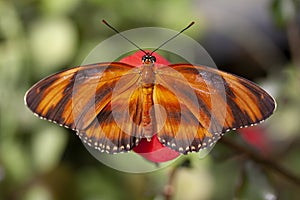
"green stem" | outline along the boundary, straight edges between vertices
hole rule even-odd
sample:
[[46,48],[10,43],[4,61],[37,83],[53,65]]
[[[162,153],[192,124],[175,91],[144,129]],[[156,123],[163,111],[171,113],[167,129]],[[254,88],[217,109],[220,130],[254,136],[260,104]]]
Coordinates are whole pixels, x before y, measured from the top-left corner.
[[300,178],[273,160],[270,159],[262,156],[250,150],[244,146],[241,145],[225,137],[224,137],[219,141],[229,147],[235,151],[239,153],[243,153],[251,159],[257,163],[267,168],[279,173],[281,175],[291,182],[292,182],[297,185],[300,186]]

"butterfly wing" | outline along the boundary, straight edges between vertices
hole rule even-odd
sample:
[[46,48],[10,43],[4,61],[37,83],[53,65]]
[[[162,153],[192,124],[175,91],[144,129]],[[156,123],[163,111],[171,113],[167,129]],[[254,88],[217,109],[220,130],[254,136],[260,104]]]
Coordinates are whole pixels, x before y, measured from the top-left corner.
[[[138,86],[139,78],[138,70],[132,66],[122,63],[112,62],[114,63],[103,63],[84,66],[73,68],[50,76],[42,80],[33,86],[25,95],[25,103],[34,113],[40,117],[71,129],[75,130],[81,139],[89,145],[103,152],[114,153],[122,151],[127,151],[137,144],[138,141],[135,136],[138,135],[139,131],[134,121],[139,121],[138,117],[140,116],[138,109],[132,109],[128,115],[132,116],[128,118],[122,117],[125,108],[128,104],[135,105],[140,103]],[[117,85],[117,94],[114,95],[114,90]],[[126,126],[129,131],[124,132],[124,126]],[[116,121],[115,118],[124,119]],[[119,83],[122,77],[122,84]],[[114,106],[114,111],[111,110]]]
[[163,112],[166,117],[164,117],[165,123],[158,133],[158,137],[163,144],[182,153],[197,151],[213,144],[219,139],[224,132],[235,129],[254,125],[264,120],[272,114],[276,106],[273,98],[261,88],[252,82],[240,77],[214,69],[202,66],[195,66],[187,64],[177,64],[158,68],[156,75],[156,83],[153,97],[155,104],[160,104],[165,108],[158,112]]

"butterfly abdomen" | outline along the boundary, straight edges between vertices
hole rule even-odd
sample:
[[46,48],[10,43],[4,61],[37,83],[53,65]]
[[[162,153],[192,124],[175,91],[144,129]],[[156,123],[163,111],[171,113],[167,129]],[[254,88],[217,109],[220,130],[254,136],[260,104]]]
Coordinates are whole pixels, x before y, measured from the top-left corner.
[[154,114],[151,109],[153,105],[153,86],[151,87],[143,87],[142,90],[142,95],[143,99],[142,108],[143,111],[142,116],[142,124],[144,133],[142,135],[146,137],[147,138],[151,138],[154,133],[155,133],[154,126]]

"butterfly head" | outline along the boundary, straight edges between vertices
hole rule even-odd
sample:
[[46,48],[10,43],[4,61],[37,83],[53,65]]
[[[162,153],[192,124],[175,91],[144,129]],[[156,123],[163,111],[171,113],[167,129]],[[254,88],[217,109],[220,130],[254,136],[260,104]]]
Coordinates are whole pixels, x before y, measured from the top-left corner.
[[146,53],[142,58],[143,65],[144,64],[148,64],[157,62],[156,61],[156,57],[150,54],[151,53]]

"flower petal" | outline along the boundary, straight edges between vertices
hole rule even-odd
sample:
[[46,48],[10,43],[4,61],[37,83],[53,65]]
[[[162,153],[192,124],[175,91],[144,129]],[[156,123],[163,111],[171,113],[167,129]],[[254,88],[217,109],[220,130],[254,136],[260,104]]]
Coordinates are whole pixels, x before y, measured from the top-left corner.
[[[147,159],[153,162],[164,162],[175,159],[176,158],[181,154],[169,148],[162,145],[159,141],[156,134],[152,137],[151,141],[147,141],[147,139],[143,137],[138,145],[139,146],[134,147],[133,150],[135,152]],[[144,52],[140,51],[137,52],[120,60],[120,62],[126,63],[135,66],[140,66],[142,63],[142,58],[145,54]],[[154,54],[152,55],[156,57],[156,63],[158,64],[162,64],[166,65],[170,64],[167,60],[158,54],[156,53],[152,53]],[[147,51],[145,52],[149,52],[151,51]]]

